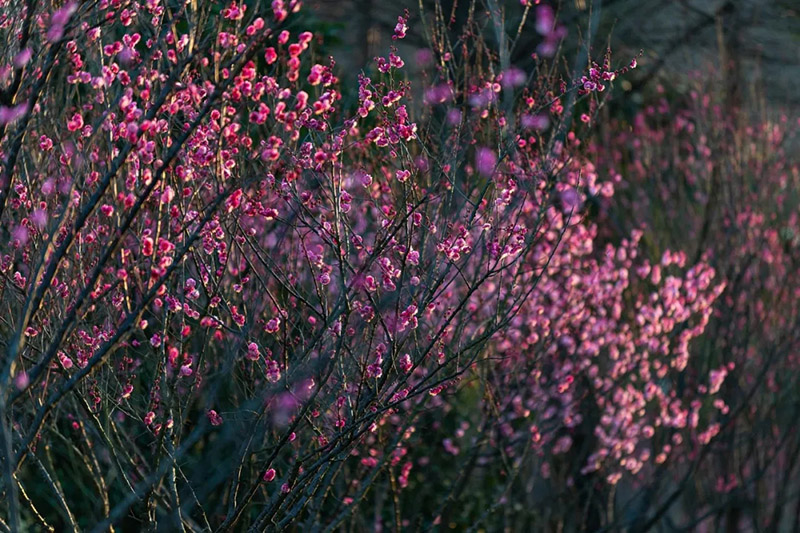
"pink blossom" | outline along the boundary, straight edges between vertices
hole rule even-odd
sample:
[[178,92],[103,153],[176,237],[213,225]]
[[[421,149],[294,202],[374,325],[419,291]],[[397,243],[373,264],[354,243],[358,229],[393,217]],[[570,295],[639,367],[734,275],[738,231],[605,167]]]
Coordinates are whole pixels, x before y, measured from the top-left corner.
[[475,161],[478,172],[484,176],[491,176],[495,169],[497,162],[497,155],[492,149],[485,147],[480,147],[476,152]]
[[67,123],[68,130],[73,132],[82,129],[84,125],[83,118],[79,113],[75,113],[72,117]]
[[400,16],[402,17],[398,17],[396,27],[395,25],[393,39],[401,39],[405,38],[408,29],[407,24],[407,17],[408,16],[404,17]]
[[29,62],[32,57],[32,48],[25,48],[15,55],[13,59],[14,66],[17,68],[22,68]]
[[212,426],[218,426],[223,423],[223,419],[216,411],[212,409],[207,411],[207,417]]

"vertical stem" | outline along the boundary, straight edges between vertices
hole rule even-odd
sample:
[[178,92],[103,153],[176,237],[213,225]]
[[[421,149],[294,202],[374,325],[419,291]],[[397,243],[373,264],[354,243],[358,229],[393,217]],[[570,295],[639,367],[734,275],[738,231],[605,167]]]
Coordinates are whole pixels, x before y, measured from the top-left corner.
[[4,396],[0,394],[0,452],[2,455],[2,461],[3,479],[6,489],[6,498],[8,509],[8,520],[11,531],[15,533],[20,530],[19,502],[18,489],[14,475],[14,457],[12,445],[12,436],[8,422],[8,417],[6,411],[6,402]]

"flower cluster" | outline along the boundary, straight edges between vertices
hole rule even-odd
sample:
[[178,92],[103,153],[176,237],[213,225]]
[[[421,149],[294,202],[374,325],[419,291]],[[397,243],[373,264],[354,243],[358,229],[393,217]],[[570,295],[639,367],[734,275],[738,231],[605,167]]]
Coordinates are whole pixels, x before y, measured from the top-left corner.
[[[0,298],[4,311],[0,365],[0,529],[17,530],[35,520],[46,530],[108,529],[130,520],[167,529],[261,530],[309,523],[333,530],[352,520],[356,529],[477,522],[492,505],[505,502],[521,472],[536,472],[531,483],[574,495],[591,483],[601,495],[620,480],[636,480],[664,464],[712,445],[731,404],[727,388],[743,361],[696,365],[693,349],[729,288],[716,263],[679,246],[652,256],[638,226],[615,239],[604,233],[603,217],[625,183],[594,163],[602,158],[572,130],[562,100],[570,90],[599,99],[607,83],[631,68],[612,70],[610,54],[579,80],[563,81],[554,69],[499,65],[473,17],[463,28],[464,54],[453,54],[444,25],[433,34],[416,79],[406,76],[406,61],[394,46],[358,76],[357,87],[342,86],[334,59],[321,57],[321,35],[308,31],[299,0],[172,5],[160,1],[103,2],[15,6],[0,21],[0,37],[8,44],[0,79],[0,233]],[[552,8],[542,3],[530,28],[544,38],[539,54],[551,57],[566,34]],[[749,226],[770,244],[761,259],[782,261],[779,236],[753,211],[724,223]],[[480,508],[453,509],[461,487],[481,487]],[[394,27],[393,40],[411,39],[414,19],[405,12]],[[766,300],[758,318],[777,321]],[[767,288],[778,290],[778,275],[768,277]],[[87,493],[100,503],[87,507]]]

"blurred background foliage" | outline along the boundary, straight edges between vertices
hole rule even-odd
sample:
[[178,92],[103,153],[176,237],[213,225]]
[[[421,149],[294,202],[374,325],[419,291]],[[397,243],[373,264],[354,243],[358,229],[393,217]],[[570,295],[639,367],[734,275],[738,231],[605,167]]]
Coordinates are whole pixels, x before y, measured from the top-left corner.
[[[558,18],[567,28],[569,33],[563,45],[568,59],[590,42],[593,57],[602,57],[608,44],[617,58],[631,57],[643,52],[638,69],[619,84],[628,97],[615,99],[613,110],[628,111],[650,100],[659,85],[669,93],[681,94],[686,87],[686,77],[694,71],[718,67],[725,71],[727,87],[733,102],[752,109],[768,101],[771,107],[797,109],[800,103],[800,4],[794,0],[562,0],[553,2]],[[407,8],[411,13],[409,37],[403,41],[403,49],[426,47],[418,12],[434,13],[437,2],[430,0],[312,0],[306,13],[312,25],[325,36],[325,42],[339,62],[345,79],[353,78],[389,45],[396,18]],[[539,43],[539,36],[533,29],[536,17],[528,16],[520,43],[511,59],[513,64],[524,69],[532,64],[530,55]],[[443,0],[440,9],[455,33],[466,18],[470,3],[464,0]],[[516,28],[525,8],[517,1],[506,1],[504,5],[509,27]],[[593,17],[596,25],[590,36],[586,23]]]

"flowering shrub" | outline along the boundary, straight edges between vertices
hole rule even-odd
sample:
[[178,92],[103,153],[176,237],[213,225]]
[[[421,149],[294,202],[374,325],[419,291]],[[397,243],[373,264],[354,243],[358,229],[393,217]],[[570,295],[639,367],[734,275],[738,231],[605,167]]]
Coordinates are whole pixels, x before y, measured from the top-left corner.
[[[637,64],[613,68],[610,53],[571,80],[563,80],[539,56],[530,74],[508,64],[509,39],[497,4],[470,16],[456,45],[446,28],[421,24],[431,45],[413,58],[419,85],[410,81],[408,60],[394,46],[349,88],[340,86],[334,59],[317,57],[318,36],[304,29],[300,1],[274,0],[268,8],[246,4],[144,2],[9,6],[0,20],[5,47],[0,114],[2,252],[0,394],[3,530],[149,528],[231,531],[307,525],[317,530],[486,525],[521,502],[538,504],[514,518],[518,527],[598,528],[616,523],[604,509],[621,479],[638,482],[714,442],[731,401],[726,376],[745,363],[725,360],[693,365],[692,347],[708,326],[730,280],[708,254],[692,258],[678,245],[653,257],[643,249],[644,232],[634,225],[617,241],[605,239],[593,207],[612,203],[621,179],[601,169],[569,120],[577,97],[586,109],[581,126],[594,120],[612,82]],[[531,13],[542,58],[554,55],[565,32],[551,7],[540,6]],[[414,26],[408,13],[399,16],[392,38],[400,42]],[[489,21],[498,29],[493,42],[482,28]],[[532,7],[525,2],[520,32]]]
[[[680,495],[684,527],[740,528],[751,519],[758,529],[796,529],[796,498],[780,496],[768,487],[790,487],[800,451],[792,420],[796,414],[796,388],[798,336],[797,263],[798,160],[792,155],[797,139],[797,126],[785,115],[753,121],[746,110],[726,108],[716,79],[698,75],[689,80],[686,100],[671,104],[664,94],[632,118],[631,127],[609,123],[602,141],[589,151],[600,169],[621,180],[614,210],[622,224],[647,225],[650,253],[685,242],[691,254],[711,264],[726,279],[726,287],[716,302],[705,333],[696,349],[706,355],[689,361],[691,374],[716,368],[710,387],[719,387],[717,401],[724,419],[715,445],[689,454],[672,469],[673,501]],[[743,506],[759,510],[748,518]],[[698,489],[686,490],[689,481]],[[769,450],[760,457],[757,450]]]

